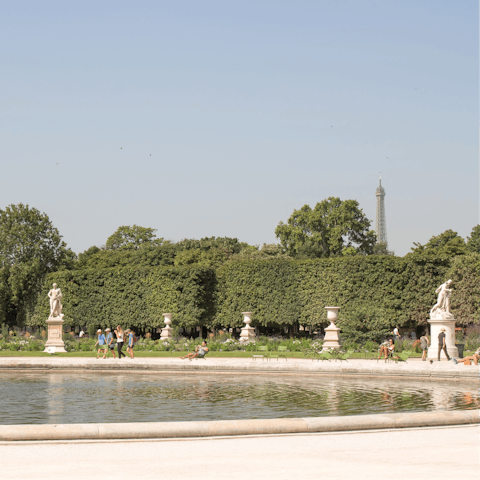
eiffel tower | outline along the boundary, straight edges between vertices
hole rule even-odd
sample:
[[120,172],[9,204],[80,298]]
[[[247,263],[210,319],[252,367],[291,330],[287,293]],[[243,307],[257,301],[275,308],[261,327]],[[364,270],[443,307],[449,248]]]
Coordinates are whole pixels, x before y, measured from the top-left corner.
[[385,190],[381,184],[381,171],[380,174],[380,180],[378,188],[376,190],[376,197],[377,201],[376,206],[376,229],[377,243],[384,243],[386,248],[388,244],[387,241],[387,228],[386,224],[385,203]]

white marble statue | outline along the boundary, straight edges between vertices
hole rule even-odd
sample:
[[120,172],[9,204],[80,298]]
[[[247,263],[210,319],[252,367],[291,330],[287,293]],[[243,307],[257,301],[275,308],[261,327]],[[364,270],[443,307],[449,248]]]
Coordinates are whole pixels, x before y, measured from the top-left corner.
[[61,313],[62,311],[62,303],[61,305],[62,294],[60,288],[57,288],[57,284],[55,282],[52,289],[48,292],[48,296],[50,300],[50,314],[49,318],[53,318],[63,316]]
[[449,279],[443,284],[438,287],[435,292],[438,296],[437,303],[433,307],[430,312],[431,318],[444,318],[446,319],[453,318],[453,315],[450,311],[450,299],[452,291],[450,287],[452,280]]

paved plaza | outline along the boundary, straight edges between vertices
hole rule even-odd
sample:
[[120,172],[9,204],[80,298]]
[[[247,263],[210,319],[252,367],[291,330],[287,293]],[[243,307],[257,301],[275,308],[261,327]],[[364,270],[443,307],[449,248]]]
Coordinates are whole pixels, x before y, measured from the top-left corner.
[[438,480],[477,479],[480,471],[480,426],[471,426],[322,434],[217,438],[145,441],[68,442],[60,443],[41,442],[0,444],[0,468],[2,480],[23,480],[27,478],[38,480],[90,480],[145,479],[185,480],[202,477],[211,480],[243,479],[262,480],[316,480],[379,479]]

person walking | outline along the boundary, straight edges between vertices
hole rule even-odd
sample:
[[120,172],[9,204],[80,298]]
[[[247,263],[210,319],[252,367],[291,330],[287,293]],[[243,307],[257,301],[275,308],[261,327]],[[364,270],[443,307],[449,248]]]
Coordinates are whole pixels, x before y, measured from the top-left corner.
[[426,361],[427,350],[430,343],[425,331],[425,333],[421,336],[420,341],[420,346],[422,350],[422,361]]
[[128,341],[127,352],[130,356],[133,360],[134,358],[134,356],[133,349],[135,345],[135,342],[136,338],[135,333],[133,330],[129,329],[128,331],[127,329],[128,335]]
[[106,358],[107,347],[105,335],[103,334],[101,329],[98,329],[97,332],[98,336],[97,341],[95,344],[95,348],[98,344],[97,360],[99,358],[101,350],[103,353],[103,359],[107,359]]
[[107,333],[106,341],[108,348],[111,352],[113,356],[114,360],[116,358],[115,353],[115,347],[113,335],[110,328],[108,328],[104,331]]
[[448,361],[450,360],[450,356],[448,354],[446,346],[446,339],[445,328],[442,328],[440,333],[438,337],[438,344],[439,342],[438,349],[438,361],[440,361],[440,358],[441,350],[443,350],[446,356]]
[[393,332],[394,337],[394,341],[398,341],[400,339],[400,335],[398,326],[396,326],[393,331],[392,334]]
[[124,357],[126,356],[122,351],[122,350],[124,343],[124,332],[121,326],[119,324],[114,331],[117,341],[117,348],[118,358],[121,359],[123,355]]

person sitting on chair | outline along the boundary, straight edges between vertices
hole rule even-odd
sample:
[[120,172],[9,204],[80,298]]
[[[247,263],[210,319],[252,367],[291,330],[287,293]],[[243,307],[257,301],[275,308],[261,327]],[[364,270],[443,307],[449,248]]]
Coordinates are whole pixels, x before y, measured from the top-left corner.
[[474,354],[470,356],[468,356],[462,359],[457,360],[454,358],[452,358],[453,362],[453,363],[457,364],[458,363],[465,363],[466,359],[468,365],[472,360],[474,364],[474,365],[478,365],[478,361],[480,360],[480,348],[478,348]]
[[390,338],[387,344],[382,344],[379,352],[379,356],[378,359],[380,359],[383,353],[386,360],[389,355],[393,355],[395,349],[395,345],[392,338]]
[[207,345],[205,341],[203,341],[201,345],[201,346],[196,345],[198,346],[195,348],[195,352],[188,353],[185,357],[180,357],[178,358],[183,359],[187,358],[191,361],[194,358],[204,358],[209,349],[206,345]]

